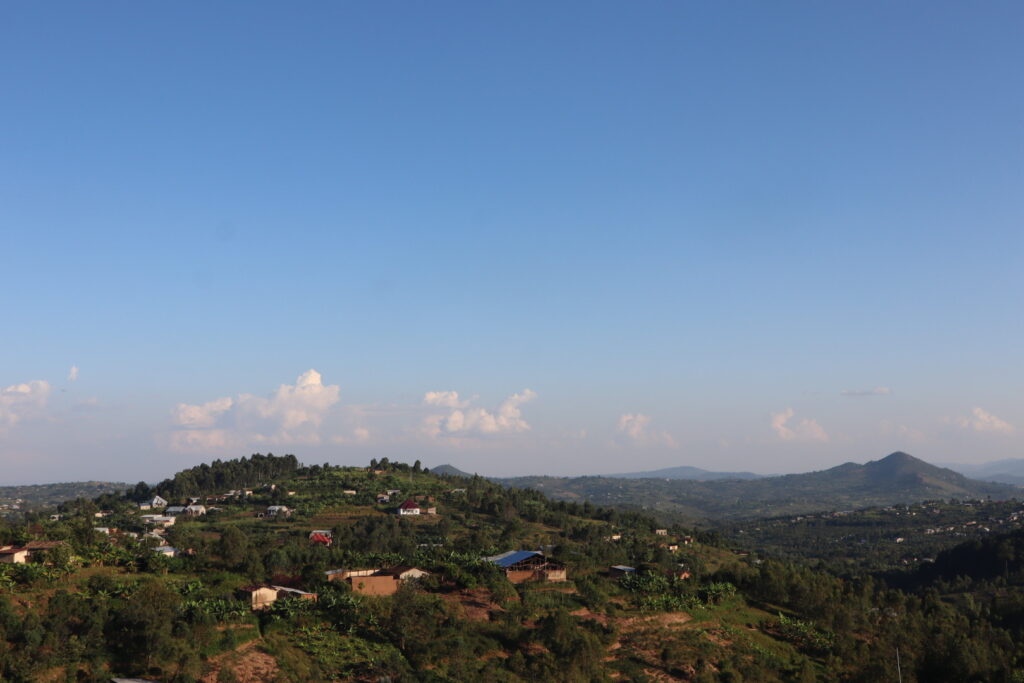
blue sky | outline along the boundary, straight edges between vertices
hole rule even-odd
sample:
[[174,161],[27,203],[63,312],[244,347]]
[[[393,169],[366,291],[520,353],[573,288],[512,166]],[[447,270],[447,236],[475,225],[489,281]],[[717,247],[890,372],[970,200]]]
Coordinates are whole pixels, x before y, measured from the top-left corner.
[[498,474],[608,472],[680,465],[773,472],[817,469],[903,449],[932,461],[967,462],[1023,456],[1024,186],[1024,10],[1019,3],[534,3],[311,3],[299,9],[277,3],[216,4],[32,3],[6,7],[0,25],[0,256],[5,280],[0,318],[0,479],[18,482],[63,479],[156,479],[195,462],[270,450],[312,462],[361,463],[383,455]]

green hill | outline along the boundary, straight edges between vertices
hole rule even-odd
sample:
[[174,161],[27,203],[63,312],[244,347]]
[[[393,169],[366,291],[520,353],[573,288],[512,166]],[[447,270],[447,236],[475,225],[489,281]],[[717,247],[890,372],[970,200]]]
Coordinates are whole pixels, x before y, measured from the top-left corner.
[[109,493],[126,490],[130,485],[124,483],[91,481],[30,485],[0,486],[0,504],[18,504],[21,509],[30,509],[55,505],[61,502],[77,498],[93,498],[104,493]]
[[[554,501],[538,491],[507,488],[479,477],[454,481],[403,463],[381,461],[372,468],[303,466],[294,456],[256,456],[190,468],[154,486],[63,503],[61,520],[31,514],[23,523],[0,522],[0,544],[31,549],[28,564],[0,564],[0,680],[108,680],[117,675],[169,681],[544,681],[890,680],[893,647],[902,648],[904,680],[1007,680],[1024,673],[1024,641],[1009,621],[953,603],[926,601],[875,580],[844,579],[804,565],[732,552],[710,535],[677,525],[664,526],[644,515],[583,502]],[[205,510],[179,514],[164,533],[162,552],[135,500],[156,492],[175,505],[195,499]],[[516,550],[544,565],[543,580],[521,581],[487,558]],[[369,578],[330,582],[326,572],[336,569],[374,571],[379,584],[398,589],[388,596],[365,593]],[[923,471],[899,458],[856,477],[904,478]],[[398,516],[397,504],[416,500],[423,514]],[[254,611],[253,595],[277,599]],[[399,583],[397,577],[416,569],[424,575]]]
[[604,476],[616,478],[657,478],[695,480],[702,481],[724,479],[756,479],[764,476],[748,472],[719,472],[709,471],[690,466],[677,466],[655,470],[629,473],[609,474]]
[[452,476],[470,478],[475,475],[463,471],[450,464],[445,464],[430,469],[431,473],[440,476]]
[[882,459],[863,464],[847,463],[824,471],[742,480],[699,481],[652,479],[625,479],[606,477],[557,478],[553,477],[524,477],[496,480],[507,486],[537,489],[556,499],[582,501],[645,510],[688,520],[742,519],[910,503],[933,499],[964,498],[1011,498],[1022,494],[1016,486],[971,480],[951,470],[934,466],[905,453],[897,452]]

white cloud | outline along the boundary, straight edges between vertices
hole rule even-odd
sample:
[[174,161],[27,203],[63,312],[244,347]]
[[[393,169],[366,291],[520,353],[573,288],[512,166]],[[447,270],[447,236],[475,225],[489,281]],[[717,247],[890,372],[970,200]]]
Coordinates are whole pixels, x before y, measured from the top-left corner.
[[192,429],[200,429],[212,427],[220,416],[234,405],[234,401],[229,397],[223,397],[201,405],[178,404],[175,409],[175,423],[180,426]]
[[1012,434],[1017,430],[1014,426],[979,407],[975,407],[970,416],[953,418],[951,421],[962,428],[980,432],[993,433],[1008,435]]
[[517,393],[507,398],[492,412],[480,407],[468,407],[469,402],[459,402],[457,392],[427,392],[423,402],[433,406],[453,408],[447,415],[439,414],[428,416],[423,423],[425,433],[432,437],[484,436],[516,433],[531,430],[530,426],[522,416],[520,406],[536,397],[536,393],[529,389],[524,389],[522,393]]
[[842,396],[854,397],[877,396],[885,396],[893,394],[891,388],[880,386],[872,389],[860,390],[844,390],[840,392]]
[[793,408],[788,408],[780,413],[773,413],[771,417],[771,427],[781,439],[789,441],[797,441],[825,442],[830,439],[824,429],[815,421],[811,419],[802,419],[794,425],[789,425],[790,421],[794,416]]
[[68,381],[73,382],[77,380],[79,376],[79,369],[77,365],[73,365],[70,369],[67,378]]
[[229,448],[252,444],[317,444],[321,442],[320,428],[327,413],[340,399],[339,385],[324,385],[320,373],[312,369],[298,377],[294,385],[282,384],[269,398],[240,393],[236,398],[224,397],[202,404],[178,404],[173,412],[176,429],[172,435],[171,446],[182,450]]
[[13,426],[25,418],[37,416],[45,410],[51,388],[48,382],[41,380],[33,380],[28,382],[12,385],[0,390],[0,431]]
[[423,399],[424,405],[433,406],[456,409],[465,407],[470,403],[467,401],[461,401],[457,391],[440,391],[438,392],[426,392]]
[[618,421],[616,430],[619,443],[627,442],[636,445],[659,445],[673,447],[677,445],[675,440],[669,432],[651,430],[649,427],[652,419],[649,415],[637,414],[622,414]]

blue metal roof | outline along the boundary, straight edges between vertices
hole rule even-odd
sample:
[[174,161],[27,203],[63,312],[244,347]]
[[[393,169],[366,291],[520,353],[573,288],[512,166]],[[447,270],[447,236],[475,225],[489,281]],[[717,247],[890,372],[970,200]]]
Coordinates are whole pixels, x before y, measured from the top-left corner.
[[502,568],[506,568],[519,562],[534,556],[542,555],[542,553],[535,551],[510,551],[502,554],[485,558],[486,560],[495,564]]

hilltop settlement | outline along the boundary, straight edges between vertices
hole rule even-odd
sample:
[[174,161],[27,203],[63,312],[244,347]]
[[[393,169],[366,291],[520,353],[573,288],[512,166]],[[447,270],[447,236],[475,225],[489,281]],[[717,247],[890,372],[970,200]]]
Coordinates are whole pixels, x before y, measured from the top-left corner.
[[[965,548],[938,521],[952,502],[871,513],[873,518],[927,519],[928,538],[948,537],[947,549],[927,548],[928,563],[908,564],[897,574],[814,567],[790,549],[767,550],[765,538],[747,546],[729,540],[786,524],[844,519],[840,517],[782,518],[721,533],[662,521],[645,513],[550,499],[536,490],[506,487],[479,477],[438,476],[415,464],[373,460],[365,468],[301,464],[294,456],[260,455],[199,465],[151,487],[146,483],[24,514],[0,524],[0,679],[16,681],[109,680],[120,677],[173,681],[419,681],[890,680],[896,672],[893,647],[900,646],[902,680],[1017,680],[1024,672],[1020,583],[1024,582],[1024,550],[1015,503],[1006,501],[1001,524]],[[957,529],[978,527],[961,520]]]

